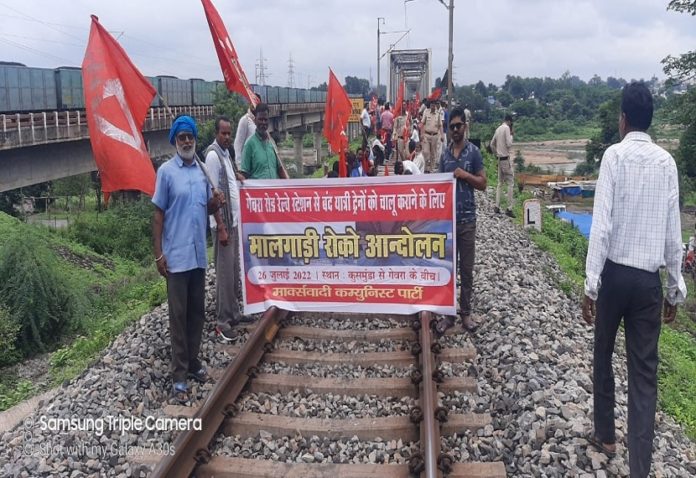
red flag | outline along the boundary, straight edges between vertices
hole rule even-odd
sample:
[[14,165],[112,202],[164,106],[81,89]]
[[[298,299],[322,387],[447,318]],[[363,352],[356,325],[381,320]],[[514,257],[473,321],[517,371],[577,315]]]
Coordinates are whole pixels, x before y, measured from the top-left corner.
[[402,79],[399,85],[397,97],[396,102],[393,113],[395,117],[401,116],[402,111],[402,104],[404,100],[405,81]]
[[345,162],[345,156],[340,154],[344,152],[347,145],[347,138],[344,129],[352,110],[352,105],[347,94],[331,69],[330,71],[325,108],[323,133],[333,151],[339,151],[339,175],[346,178],[346,175],[341,175],[341,171],[347,168]]
[[222,70],[226,86],[229,91],[238,93],[247,99],[251,104],[255,106],[258,100],[251,88],[246,76],[239,62],[236,51],[231,41],[222,19],[210,0],[201,0],[204,8],[205,13]]
[[428,98],[429,101],[438,100],[441,96],[442,92],[442,88],[438,87],[437,89],[436,87]]
[[119,190],[138,190],[152,196],[155,188],[155,172],[141,132],[144,120],[156,91],[130,60],[123,49],[99,22],[93,14],[89,40],[82,66],[85,104],[90,140],[95,161],[100,174],[104,196],[107,202],[111,192]]

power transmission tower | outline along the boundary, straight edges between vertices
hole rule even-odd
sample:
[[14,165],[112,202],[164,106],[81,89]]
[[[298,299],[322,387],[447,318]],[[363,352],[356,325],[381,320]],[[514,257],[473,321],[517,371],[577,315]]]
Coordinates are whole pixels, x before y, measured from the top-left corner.
[[266,85],[266,79],[271,75],[266,72],[267,68],[265,65],[266,59],[264,58],[262,48],[260,48],[260,56],[256,64],[256,83],[260,85]]
[[288,87],[293,88],[294,86],[294,75],[295,77],[293,58],[292,59],[292,54],[291,52],[289,56],[288,69]]

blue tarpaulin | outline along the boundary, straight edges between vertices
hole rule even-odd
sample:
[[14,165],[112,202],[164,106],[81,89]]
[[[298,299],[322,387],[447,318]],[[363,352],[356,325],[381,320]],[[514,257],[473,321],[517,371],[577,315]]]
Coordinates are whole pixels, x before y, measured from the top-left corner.
[[581,233],[581,234],[587,238],[589,238],[592,222],[592,213],[575,213],[564,211],[557,213],[557,217],[568,222],[571,222]]

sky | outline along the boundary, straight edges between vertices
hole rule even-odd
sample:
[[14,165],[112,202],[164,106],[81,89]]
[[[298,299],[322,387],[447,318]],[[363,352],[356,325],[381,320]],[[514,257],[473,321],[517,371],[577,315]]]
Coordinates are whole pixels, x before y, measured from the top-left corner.
[[[559,78],[566,71],[587,81],[594,75],[636,79],[663,78],[661,58],[690,51],[696,44],[696,17],[665,10],[669,0],[454,0],[454,81],[458,84],[473,84],[480,80],[501,86],[507,75]],[[437,0],[284,0],[213,0],[228,30],[250,82],[254,82],[262,48],[268,85],[288,86],[289,59],[292,54],[295,87],[315,86],[327,80],[330,66],[339,77],[356,76],[377,81],[377,17],[383,17],[382,32],[411,31],[394,47],[432,50],[432,82],[443,74],[447,63],[448,35],[448,9]],[[88,38],[91,13],[99,16],[101,23],[115,36],[144,75],[172,75],[182,78],[222,79],[222,76],[200,0],[0,0],[0,61],[16,61],[34,67],[80,66]],[[381,34],[381,55],[401,37],[402,33]],[[385,84],[388,74],[387,55],[381,61],[381,84]]]

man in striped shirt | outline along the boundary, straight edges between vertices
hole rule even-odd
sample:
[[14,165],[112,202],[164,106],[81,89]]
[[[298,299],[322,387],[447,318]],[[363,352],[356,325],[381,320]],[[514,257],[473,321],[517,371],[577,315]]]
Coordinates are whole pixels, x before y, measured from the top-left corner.
[[[628,443],[630,474],[631,478],[648,477],[651,465],[657,393],[658,340],[661,326],[661,308],[665,324],[676,318],[677,305],[685,300],[686,288],[680,269],[682,251],[677,168],[671,155],[653,143],[646,131],[651,124],[653,112],[652,96],[645,85],[633,82],[623,89],[619,125],[621,142],[607,149],[602,159],[595,197],[592,226],[586,264],[585,295],[582,310],[584,320],[595,328],[594,371],[594,431],[587,436],[588,441],[609,456],[616,454],[614,414],[615,403],[612,358],[616,336],[620,322],[624,321],[628,368]],[[666,267],[667,282],[664,300],[659,272],[661,265]]]

